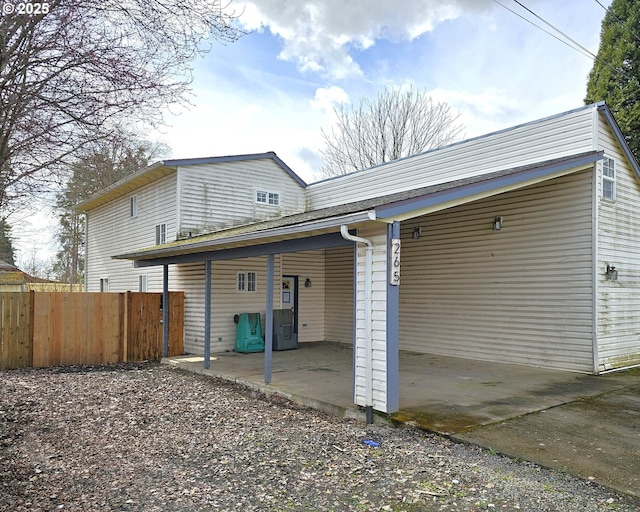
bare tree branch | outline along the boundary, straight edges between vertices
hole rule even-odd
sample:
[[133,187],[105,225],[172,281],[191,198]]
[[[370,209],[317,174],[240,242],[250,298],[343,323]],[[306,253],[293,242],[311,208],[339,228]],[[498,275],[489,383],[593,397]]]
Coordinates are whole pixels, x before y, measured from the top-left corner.
[[[49,0],[39,14],[5,14],[0,17],[0,207],[4,212],[13,201],[58,181],[79,150],[110,135],[116,125],[144,122],[151,127],[162,122],[161,110],[173,103],[186,103],[185,96],[192,79],[190,66],[193,60],[210,49],[210,40],[227,43],[237,40],[242,34],[235,24],[236,16],[217,0]],[[21,3],[16,0],[2,0],[16,7]]]
[[330,133],[322,132],[326,147],[321,151],[323,158],[323,176],[332,176],[344,174],[446,145],[456,140],[463,132],[463,126],[458,124],[459,114],[452,113],[448,105],[440,102],[436,103],[427,95],[426,91],[404,90],[386,88],[373,101],[365,98],[361,99],[358,107],[348,107],[343,104],[335,109],[337,121]]

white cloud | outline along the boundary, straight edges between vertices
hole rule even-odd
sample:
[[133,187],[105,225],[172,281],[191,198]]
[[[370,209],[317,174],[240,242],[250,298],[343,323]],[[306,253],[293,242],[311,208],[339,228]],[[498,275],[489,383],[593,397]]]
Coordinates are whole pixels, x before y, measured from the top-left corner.
[[337,79],[362,76],[363,71],[350,52],[371,48],[379,38],[394,41],[415,39],[441,23],[459,16],[463,8],[476,10],[481,7],[491,4],[490,0],[451,0],[447,2],[436,0],[404,2],[400,4],[384,0],[366,1],[318,0],[313,3],[284,0],[248,0],[238,4],[240,10],[245,9],[240,21],[248,30],[262,30],[266,28],[283,40],[284,45],[279,58],[296,62],[302,71],[312,71]]
[[345,90],[337,86],[332,86],[328,87],[318,88],[315,93],[313,100],[310,101],[310,105],[312,109],[327,112],[332,112],[337,105],[349,101],[349,95]]

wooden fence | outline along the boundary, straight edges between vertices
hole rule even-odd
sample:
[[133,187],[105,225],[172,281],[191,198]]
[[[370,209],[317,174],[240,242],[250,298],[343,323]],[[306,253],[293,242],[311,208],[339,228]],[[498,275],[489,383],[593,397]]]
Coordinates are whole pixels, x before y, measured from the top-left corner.
[[[82,364],[92,365],[129,361],[158,360],[162,354],[162,293],[108,293],[32,292],[27,293],[11,292],[0,293],[0,369]],[[183,354],[184,303],[184,292],[169,292],[169,356]]]

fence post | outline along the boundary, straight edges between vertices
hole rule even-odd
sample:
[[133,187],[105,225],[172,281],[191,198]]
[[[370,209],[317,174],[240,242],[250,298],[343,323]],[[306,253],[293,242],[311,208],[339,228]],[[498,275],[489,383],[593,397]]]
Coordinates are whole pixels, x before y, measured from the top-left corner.
[[[2,329],[4,328],[1,323],[0,325],[0,370],[4,370],[3,362],[4,356],[3,356],[4,334]],[[1,292],[0,295],[0,315],[4,315],[3,314],[3,308],[4,296]]]
[[120,299],[121,327],[122,331],[121,338],[122,353],[121,362],[128,362],[129,327],[130,321],[129,314],[130,316],[131,296],[131,292],[128,292],[120,294]]
[[33,367],[34,347],[34,335],[35,313],[35,291],[30,289],[29,294],[29,340],[28,367]]

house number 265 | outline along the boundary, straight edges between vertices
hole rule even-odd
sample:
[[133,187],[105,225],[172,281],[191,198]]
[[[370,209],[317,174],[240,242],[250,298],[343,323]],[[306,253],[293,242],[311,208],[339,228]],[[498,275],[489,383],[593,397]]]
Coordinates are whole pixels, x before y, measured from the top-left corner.
[[390,256],[390,284],[396,286],[400,285],[400,265],[401,243],[400,239],[391,239]]

